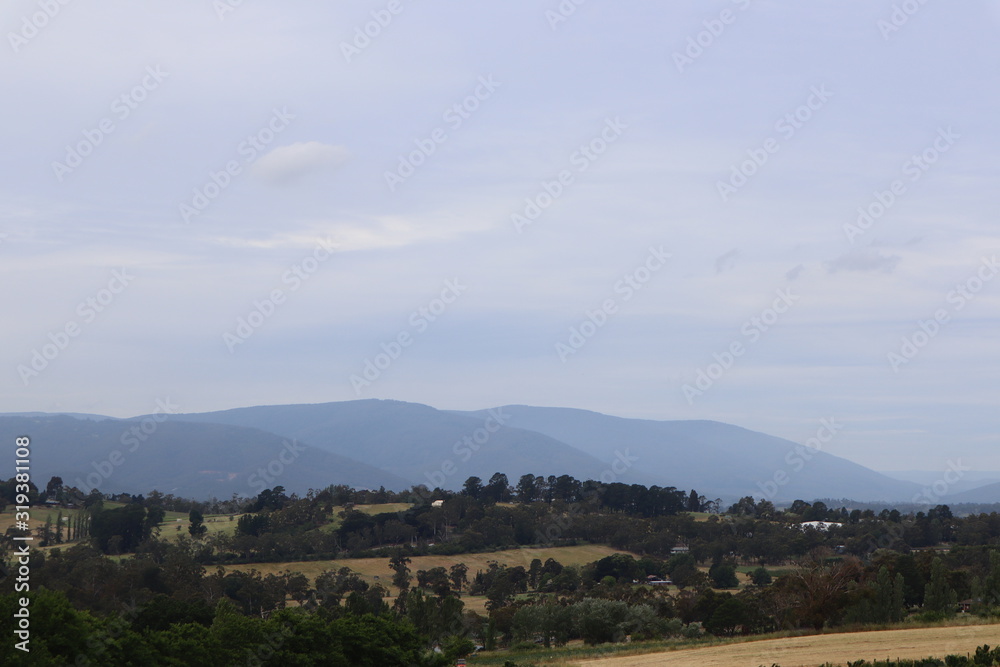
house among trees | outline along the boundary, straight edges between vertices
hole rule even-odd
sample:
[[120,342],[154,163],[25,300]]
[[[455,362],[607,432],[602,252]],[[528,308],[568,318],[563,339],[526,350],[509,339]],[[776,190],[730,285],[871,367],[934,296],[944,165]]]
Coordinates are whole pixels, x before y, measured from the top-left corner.
[[843,527],[842,523],[835,522],[815,521],[809,521],[798,524],[803,531],[809,528],[812,528],[819,531],[826,531],[833,527],[838,528]]

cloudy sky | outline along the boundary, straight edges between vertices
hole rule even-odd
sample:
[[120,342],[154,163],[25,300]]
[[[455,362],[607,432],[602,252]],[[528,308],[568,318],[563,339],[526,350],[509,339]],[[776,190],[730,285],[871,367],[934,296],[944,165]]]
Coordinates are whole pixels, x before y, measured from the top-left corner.
[[629,417],[720,420],[804,442],[830,417],[844,425],[826,451],[881,469],[944,470],[951,459],[982,469],[1000,469],[997,256],[1000,3],[868,0],[619,2],[536,0],[477,3],[393,0],[340,3],[241,1],[95,3],[13,0],[0,9],[0,133],[0,268],[4,283],[0,386],[3,411],[72,411],[124,416],[148,413],[165,397],[189,412],[262,404],[392,398],[463,410],[513,403],[584,408]]

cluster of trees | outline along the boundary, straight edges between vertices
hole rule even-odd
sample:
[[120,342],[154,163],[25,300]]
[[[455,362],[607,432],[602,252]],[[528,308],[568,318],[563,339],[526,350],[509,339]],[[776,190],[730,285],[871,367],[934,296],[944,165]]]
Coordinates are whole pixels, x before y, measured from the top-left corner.
[[[443,667],[454,664],[454,654],[434,654],[426,649],[426,643],[409,621],[386,615],[333,613],[328,610],[282,610],[266,618],[242,615],[225,598],[210,608],[200,601],[192,602],[160,596],[139,607],[128,607],[102,617],[74,608],[61,592],[41,590],[30,593],[31,627],[30,653],[19,652],[9,640],[0,646],[0,663],[45,666],[58,664],[89,665],[297,665],[310,664],[337,667],[380,667],[384,665],[412,665],[416,667]],[[15,611],[19,594],[0,594],[0,631],[13,637]]]
[[[893,509],[830,507],[824,502],[797,501],[783,511],[768,501],[744,497],[723,511],[695,491],[526,475],[513,485],[499,472],[486,481],[471,476],[458,493],[418,486],[409,492],[358,491],[337,485],[299,497],[278,486],[252,498],[196,503],[153,492],[145,496],[113,496],[125,506],[110,508],[97,490],[83,498],[55,477],[37,498],[76,499],[84,506],[63,533],[62,517],[40,529],[47,544],[76,540],[75,546],[31,554],[32,583],[59,595],[39,597],[84,633],[101,633],[130,604],[142,608],[105,647],[113,662],[170,661],[172,644],[203,642],[206,658],[225,663],[234,656],[229,628],[255,628],[253,637],[265,636],[273,618],[304,628],[301,647],[290,639],[269,649],[276,657],[293,644],[307,656],[313,640],[329,640],[332,631],[359,643],[373,627],[408,638],[399,646],[411,664],[435,664],[427,650],[435,645],[451,658],[471,651],[475,640],[488,648],[526,643],[561,644],[576,638],[591,643],[655,637],[750,634],[786,629],[894,623],[913,613],[932,621],[954,615],[959,606],[982,615],[1000,614],[1000,513],[956,517],[947,505],[905,514]],[[551,558],[511,567],[493,563],[484,571],[471,572],[461,563],[412,572],[415,555],[478,552],[523,546],[555,546],[581,544],[607,544],[639,555],[616,554],[582,567],[566,567]],[[344,567],[322,573],[314,582],[295,572],[262,575],[254,570],[205,570],[214,565],[366,556],[389,557],[391,582],[370,583]],[[188,512],[189,532],[161,539],[158,533],[167,509]],[[207,534],[204,511],[232,508],[233,530]],[[351,507],[356,502],[413,502],[403,511],[371,515]],[[486,596],[487,616],[467,611],[461,597],[467,594]],[[70,653],[70,640],[45,648],[56,662]],[[803,527],[806,521],[837,522],[826,531]],[[644,584],[650,578],[672,580],[677,589]],[[12,592],[13,579],[0,581],[0,594]],[[101,665],[104,654],[77,653]],[[10,489],[0,482],[0,498]]]

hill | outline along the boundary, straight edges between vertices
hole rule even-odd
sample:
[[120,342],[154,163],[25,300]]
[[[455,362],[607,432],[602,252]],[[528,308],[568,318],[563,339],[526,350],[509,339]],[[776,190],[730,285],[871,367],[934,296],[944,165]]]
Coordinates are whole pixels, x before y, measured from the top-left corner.
[[[252,407],[207,413],[179,415],[170,418],[193,422],[219,423],[252,427],[304,442],[323,450],[351,457],[405,479],[410,483],[456,489],[470,476],[488,477],[499,471],[513,477],[528,473],[546,475],[571,475],[579,479],[598,478],[612,461],[591,455],[545,434],[508,426],[505,415],[485,411],[480,415],[466,415],[441,411],[425,405],[393,401],[371,399],[327,404]],[[643,483],[664,483],[644,474],[639,476]]]
[[[371,399],[336,403],[250,407],[196,414],[154,415],[128,420],[46,415],[0,416],[0,434],[28,433],[46,445],[38,448],[37,470],[59,474],[71,484],[108,467],[110,452],[123,449],[132,429],[147,423],[157,426],[134,452],[123,452],[129,463],[114,467],[114,489],[145,491],[153,489],[198,497],[256,493],[262,479],[300,493],[333,484],[400,490],[419,484],[458,489],[470,475],[488,479],[494,472],[504,472],[513,484],[521,474],[551,475],[688,489],[729,502],[747,495],[779,502],[797,499],[850,498],[859,501],[908,501],[920,492],[920,484],[891,478],[839,457],[780,438],[715,421],[662,421],[620,418],[577,409],[510,406],[470,412],[446,411],[415,403]],[[280,462],[285,440],[295,440],[303,451],[290,465]],[[996,498],[994,486],[986,486],[977,497]],[[281,475],[260,476],[269,464]]]
[[959,504],[963,503],[982,504],[1000,503],[1000,482],[997,482],[966,491],[947,495],[943,501],[949,504]]
[[32,441],[32,479],[42,488],[53,475],[61,476],[65,483],[87,491],[94,487],[104,492],[146,493],[155,488],[162,492],[190,498],[228,497],[235,493],[248,497],[279,484],[298,492],[339,483],[372,488],[404,488],[408,483],[399,477],[337,454],[287,441],[283,437],[256,429],[222,424],[188,423],[178,420],[158,422],[152,419],[104,420],[80,419],[63,415],[21,417],[0,415],[0,441],[11,442],[18,435],[30,434]]
[[[511,425],[545,434],[605,460],[615,457],[617,452],[634,459],[634,469],[657,477],[662,486],[669,480],[677,480],[674,485],[697,489],[701,493],[726,499],[750,495],[780,501],[829,497],[852,498],[856,500],[909,500],[919,491],[918,484],[893,479],[847,460],[788,440],[714,421],[661,421],[619,418],[578,409],[506,406],[498,409],[509,415]],[[480,417],[481,412],[459,413]]]

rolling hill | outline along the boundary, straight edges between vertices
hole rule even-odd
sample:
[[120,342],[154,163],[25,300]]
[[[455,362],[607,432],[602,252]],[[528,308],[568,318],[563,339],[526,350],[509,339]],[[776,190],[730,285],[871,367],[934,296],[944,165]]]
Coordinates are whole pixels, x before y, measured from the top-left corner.
[[[634,484],[672,486],[729,502],[746,495],[783,503],[795,499],[850,498],[859,501],[908,501],[921,490],[919,484],[891,478],[847,460],[790,441],[720,422],[625,419],[577,409],[511,406],[471,412],[445,411],[414,403],[373,399],[335,403],[249,407],[206,413],[138,417],[131,420],[63,415],[0,415],[0,438],[28,432],[36,440],[35,476],[57,474],[72,485],[100,477],[98,469],[113,469],[104,489],[144,492],[153,489],[196,497],[250,495],[277,483],[294,492],[341,483],[361,488],[405,489],[419,483],[458,490],[470,475],[488,479],[494,472],[505,472],[512,484],[523,474],[561,475]],[[137,444],[129,440],[132,429],[153,423],[156,427]],[[116,465],[108,461],[113,451],[126,460]],[[285,442],[297,442],[293,457]],[[261,476],[268,466],[281,473]]]
[[[920,488],[914,483],[896,480],[844,459],[784,439],[714,421],[660,421],[620,418],[578,409],[506,406],[501,409],[510,416],[511,425],[545,434],[606,460],[620,452],[634,459],[634,468],[661,479],[660,483],[697,489],[701,493],[726,499],[750,495],[780,501],[829,497],[851,498],[857,500],[909,500]],[[480,416],[483,412],[461,413]]]
[[[406,479],[411,483],[458,489],[469,476],[478,476],[487,479],[496,472],[503,472],[514,479],[525,473],[552,475],[568,474],[580,479],[597,478],[610,464],[548,435],[502,425],[487,411],[475,416],[445,412],[420,404],[370,399],[338,403],[243,408],[218,412],[178,415],[171,419],[249,426],[299,440],[326,451],[348,456]],[[643,483],[654,484],[653,476],[640,475]]]
[[50,476],[59,475],[67,485],[76,486],[85,492],[94,487],[104,492],[146,493],[153,489],[191,498],[228,497],[235,493],[248,497],[279,484],[300,494],[311,488],[323,488],[331,484],[344,483],[359,487],[406,488],[407,481],[386,472],[333,453],[287,441],[280,436],[255,429],[222,424],[186,423],[181,421],[125,420],[107,419],[98,421],[61,415],[29,416],[0,416],[0,441],[12,443],[16,436],[28,434],[32,441],[32,480],[43,489]]

